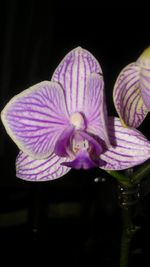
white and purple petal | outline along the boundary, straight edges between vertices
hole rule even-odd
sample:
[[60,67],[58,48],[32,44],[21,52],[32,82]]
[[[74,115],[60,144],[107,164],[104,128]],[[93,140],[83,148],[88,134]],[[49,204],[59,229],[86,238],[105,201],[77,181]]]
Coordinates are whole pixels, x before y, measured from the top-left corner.
[[58,138],[64,130],[69,124],[69,118],[67,110],[63,91],[60,85],[54,82],[44,81],[29,88],[24,91],[13,98],[6,106],[2,112],[2,120],[7,131],[10,136],[22,151],[35,158],[36,159],[40,159],[48,157],[53,152],[56,142]]
[[114,102],[117,112],[121,119],[125,124],[126,125],[137,128],[143,121],[146,116],[148,112],[147,109],[144,104],[141,95],[141,88],[140,67],[138,63],[131,63],[122,70],[117,79],[115,83],[113,94]]
[[107,123],[107,114],[105,97],[104,92],[104,86],[103,77],[95,73],[94,73],[90,75],[89,76],[87,87],[87,91],[86,95],[85,104],[83,108],[83,111],[87,120],[87,131],[94,134],[95,135],[99,136],[102,140],[104,140],[108,147],[110,144],[110,142],[108,134]]
[[150,158],[150,143],[143,134],[138,131],[138,130],[130,128],[126,128],[122,126],[120,121],[119,118],[115,118],[111,117],[109,119],[108,129],[109,131],[110,141],[112,146],[103,153],[101,154],[100,159],[102,160],[100,168],[108,170],[121,170],[129,168],[140,164],[144,162]]
[[140,80],[141,92],[141,96],[145,105],[149,112],[150,110],[150,47],[149,47],[145,49],[138,59],[137,62],[139,65],[141,70],[140,71]]
[[59,178],[69,172],[70,168],[65,166],[60,165],[63,162],[67,162],[68,158],[61,158],[54,154],[54,153],[49,157],[45,159],[37,160],[27,155],[21,151],[20,152],[16,160],[16,176],[24,180],[33,181],[44,181],[53,180]]
[[78,112],[82,111],[84,103],[86,97],[86,93],[87,81],[89,74],[93,73],[97,73],[102,74],[102,71],[100,66],[98,62],[91,53],[86,50],[81,48],[82,47],[77,47],[67,54],[65,57],[56,69],[52,77],[52,81],[54,81],[59,82],[62,86],[64,90],[66,98],[67,106],[70,114],[71,114],[78,111]]
[[150,111],[150,68],[148,69],[141,69],[140,79],[141,95],[143,101],[148,111]]

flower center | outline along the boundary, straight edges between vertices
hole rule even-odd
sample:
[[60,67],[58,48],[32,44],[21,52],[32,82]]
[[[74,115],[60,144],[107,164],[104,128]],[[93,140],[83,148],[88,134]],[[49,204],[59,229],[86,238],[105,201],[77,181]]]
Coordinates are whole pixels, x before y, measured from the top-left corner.
[[72,150],[76,155],[79,151],[80,153],[80,150],[88,151],[90,147],[89,144],[88,140],[84,139],[86,140],[77,141],[79,140],[73,139],[72,144]]
[[66,147],[66,152],[70,158],[70,161],[66,162],[63,162],[62,165],[77,169],[87,169],[100,166],[99,165],[99,157],[103,150],[103,148],[101,145],[94,137],[82,130],[75,130],[73,134],[71,135],[69,140],[70,144]]
[[84,118],[82,114],[78,112],[73,113],[70,117],[70,122],[75,128],[75,129],[79,130],[77,129],[85,129],[85,122]]

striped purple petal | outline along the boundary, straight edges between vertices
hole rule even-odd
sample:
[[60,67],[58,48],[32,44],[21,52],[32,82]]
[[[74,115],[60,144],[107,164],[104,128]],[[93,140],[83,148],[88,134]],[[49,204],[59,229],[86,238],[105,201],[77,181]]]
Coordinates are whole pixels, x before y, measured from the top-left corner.
[[77,111],[82,111],[86,95],[87,79],[90,73],[98,73],[102,74],[102,71],[100,66],[98,62],[91,53],[86,50],[85,50],[80,47],[78,47],[67,54],[55,71],[52,77],[52,80],[60,83],[64,89],[66,98],[67,106],[70,114]]
[[121,119],[126,125],[137,128],[142,122],[146,116],[148,111],[144,104],[140,94],[141,90],[141,86],[139,81],[140,79],[140,67],[138,63],[131,63],[122,70],[117,79],[114,88],[113,96],[116,109]]
[[32,157],[36,159],[40,159],[48,157],[53,151],[57,140],[60,135],[69,124],[69,120],[65,102],[64,94],[62,89],[60,85],[53,82],[45,81],[31,87],[14,97],[6,106],[2,112],[2,119],[7,132],[17,145],[23,151]]
[[24,180],[33,181],[44,181],[53,180],[59,178],[69,172],[70,168],[61,165],[62,162],[66,162],[68,158],[61,158],[53,154],[49,157],[45,159],[37,160],[36,160],[21,151],[20,152],[16,160],[16,176]]
[[150,68],[148,69],[143,69],[142,67],[140,77],[141,94],[142,99],[148,111],[150,111]]
[[124,128],[121,124],[119,118],[114,118],[110,117],[109,120],[108,128],[110,139],[112,146],[108,149],[102,154],[101,153],[100,159],[102,160],[100,168],[108,170],[121,170],[129,168],[140,164],[150,158],[150,143],[144,136],[144,135],[137,130],[132,128]]
[[95,73],[94,73],[89,76],[87,90],[84,108],[83,111],[87,120],[87,131],[94,134],[95,135],[99,136],[101,139],[105,141],[108,146],[110,145],[110,144],[107,127],[107,117],[106,104],[104,92],[104,86],[103,77]]
[[150,47],[146,48],[148,49],[145,49],[138,59],[137,62],[140,66],[141,71],[140,72],[140,78],[141,94],[143,101],[145,105],[149,112],[150,110]]

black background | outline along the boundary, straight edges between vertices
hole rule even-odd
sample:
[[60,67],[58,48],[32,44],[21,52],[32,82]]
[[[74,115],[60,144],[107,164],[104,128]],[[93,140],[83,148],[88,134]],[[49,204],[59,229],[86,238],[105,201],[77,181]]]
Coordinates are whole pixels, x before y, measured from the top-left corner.
[[[19,180],[15,175],[15,158],[19,150],[7,135],[1,123],[0,152],[0,164],[1,168],[0,187],[0,242],[12,245],[16,242],[22,246],[27,242],[27,248],[25,252],[25,259],[29,260],[29,254],[33,255],[34,260],[39,259],[41,254],[43,259],[48,259],[50,266],[57,266],[58,261],[71,266],[101,266],[118,266],[121,225],[120,211],[117,199],[117,186],[115,181],[100,170],[80,171],[72,171],[64,177],[54,181],[37,184]],[[0,68],[0,109],[2,110],[11,97],[32,85],[43,80],[49,80],[54,70],[65,55],[73,48],[80,46],[90,51],[100,62],[104,76],[108,110],[110,115],[117,115],[113,105],[112,94],[113,86],[118,74],[124,66],[136,60],[143,50],[150,45],[150,29],[149,14],[150,8],[103,8],[87,5],[81,8],[81,4],[63,7],[48,1],[38,2],[33,0],[29,1],[1,1],[0,20],[1,29],[0,56],[1,61]],[[144,258],[148,258],[149,248],[146,244],[149,237],[149,189],[147,185],[147,191],[143,193],[137,217],[142,229],[136,236],[132,245],[133,252],[131,259],[133,267],[139,261],[143,262]],[[149,115],[139,129],[149,138]],[[48,253],[35,253],[48,243]],[[15,214],[23,210],[27,212],[27,217],[23,219]],[[15,253],[12,260],[17,261],[17,257]],[[93,179],[100,176],[98,183]],[[50,262],[55,259],[55,265]]]

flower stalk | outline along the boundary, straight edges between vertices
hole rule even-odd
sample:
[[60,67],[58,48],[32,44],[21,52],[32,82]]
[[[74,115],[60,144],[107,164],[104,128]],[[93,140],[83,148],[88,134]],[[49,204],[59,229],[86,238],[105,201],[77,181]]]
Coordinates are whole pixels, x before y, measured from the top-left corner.
[[135,185],[133,185],[129,187],[127,186],[123,186],[119,185],[118,187],[119,197],[119,203],[121,208],[122,224],[122,233],[120,251],[120,267],[128,267],[128,264],[130,256],[130,247],[131,241],[133,236],[139,228],[139,226],[134,225],[132,221],[133,215],[140,196],[139,189],[139,184]]
[[140,227],[136,226],[132,223],[132,207],[123,207],[121,208],[122,218],[122,223],[123,227],[121,240],[120,253],[120,267],[128,267],[130,256],[130,247],[131,241],[133,236]]
[[143,164],[142,167],[139,168],[134,174],[131,179],[131,181],[133,184],[137,184],[141,182],[143,178],[144,179],[150,172],[150,162]]
[[134,235],[140,228],[140,226],[136,226],[133,222],[134,211],[136,208],[140,199],[140,184],[145,177],[146,179],[146,177],[150,171],[150,163],[148,162],[144,164],[136,171],[134,173],[132,168],[125,171],[125,174],[115,171],[107,171],[110,175],[116,179],[118,183],[118,196],[119,204],[121,209],[122,227],[122,232],[120,250],[120,267],[128,267],[130,256],[130,247],[132,239]]

